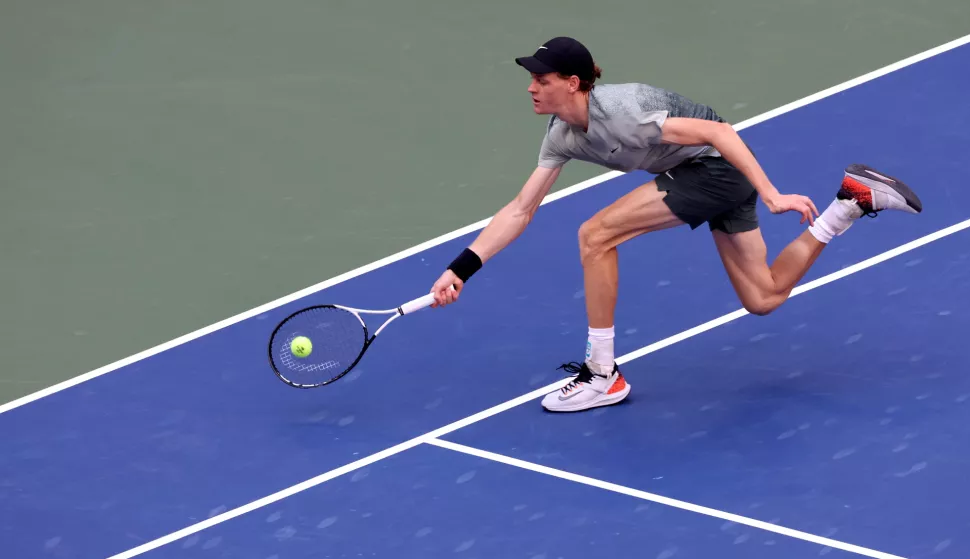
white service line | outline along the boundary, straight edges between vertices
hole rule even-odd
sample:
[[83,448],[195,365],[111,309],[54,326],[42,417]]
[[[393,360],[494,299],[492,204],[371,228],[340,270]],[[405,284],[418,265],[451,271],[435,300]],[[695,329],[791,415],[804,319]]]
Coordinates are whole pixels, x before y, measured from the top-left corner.
[[[0,415],[11,410],[173,348],[260,314],[372,271],[483,228],[490,222],[491,218],[487,218],[366,265],[262,305],[107,365],[4,404],[0,406]],[[739,131],[778,116],[924,60],[970,43],[970,35],[967,35],[806,97],[736,124],[734,128]],[[543,205],[623,175],[620,171],[611,171],[550,194],[542,200]]]
[[[114,559],[129,559],[264,506],[268,505],[337,477],[361,468],[424,443],[439,444],[439,438],[469,425],[483,420],[538,398],[561,387],[572,379],[565,378],[538,389],[374,454],[345,465],[253,502],[231,510],[109,558]],[[969,219],[918,239],[849,267],[825,276],[807,284],[797,292],[803,293],[874,265],[929,243],[970,227]],[[732,321],[748,314],[743,308],[617,358],[617,362],[622,364]],[[871,555],[875,557],[895,557],[888,555]]]
[[425,441],[432,445],[566,480],[689,511],[776,533],[782,535],[878,559],[905,559],[898,556],[823,537],[774,524],[651,493],[526,461],[439,439]]
[[566,383],[570,379],[563,379],[545,387],[536,390],[430,432],[363,458],[242,506],[225,512],[119,554],[110,557],[109,559],[129,559],[257,509],[271,504],[345,474],[349,473],[438,437],[445,435],[468,425],[482,420],[534,399]]

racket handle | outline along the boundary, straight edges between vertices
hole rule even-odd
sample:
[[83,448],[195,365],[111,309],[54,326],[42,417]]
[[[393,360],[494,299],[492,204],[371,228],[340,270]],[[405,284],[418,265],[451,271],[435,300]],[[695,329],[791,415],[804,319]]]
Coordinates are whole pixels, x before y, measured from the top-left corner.
[[[428,307],[435,302],[434,293],[430,293],[428,294],[403,304],[399,309],[402,315],[405,315]],[[449,289],[456,291],[453,286]]]

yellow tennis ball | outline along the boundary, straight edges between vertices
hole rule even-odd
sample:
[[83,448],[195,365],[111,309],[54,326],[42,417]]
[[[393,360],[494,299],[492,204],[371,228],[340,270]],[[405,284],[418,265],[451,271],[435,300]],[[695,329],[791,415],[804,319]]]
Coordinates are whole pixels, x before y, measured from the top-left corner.
[[312,343],[310,339],[304,336],[300,336],[293,339],[291,343],[291,351],[295,357],[304,358],[309,356],[312,351]]

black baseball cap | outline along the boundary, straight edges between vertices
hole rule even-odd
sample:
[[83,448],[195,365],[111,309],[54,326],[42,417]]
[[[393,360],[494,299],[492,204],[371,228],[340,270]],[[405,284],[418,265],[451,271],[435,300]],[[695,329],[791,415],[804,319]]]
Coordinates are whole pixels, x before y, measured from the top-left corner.
[[559,73],[569,76],[576,75],[582,80],[590,81],[594,80],[594,62],[590,53],[584,45],[575,39],[568,37],[557,37],[548,41],[538,48],[534,55],[515,59],[516,63],[529,71],[536,74]]

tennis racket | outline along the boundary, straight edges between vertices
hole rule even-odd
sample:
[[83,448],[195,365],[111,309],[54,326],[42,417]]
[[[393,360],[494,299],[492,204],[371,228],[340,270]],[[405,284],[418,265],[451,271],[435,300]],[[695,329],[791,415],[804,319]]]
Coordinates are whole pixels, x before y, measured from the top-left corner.
[[[358,309],[334,304],[312,306],[300,310],[287,317],[274,329],[269,342],[269,357],[271,365],[277,376],[288,385],[299,388],[313,388],[329,384],[343,377],[354,368],[377,337],[389,324],[401,316],[423,309],[434,303],[434,294],[430,293],[406,303],[395,309],[381,310]],[[370,334],[362,315],[387,315],[388,317],[374,333]]]

